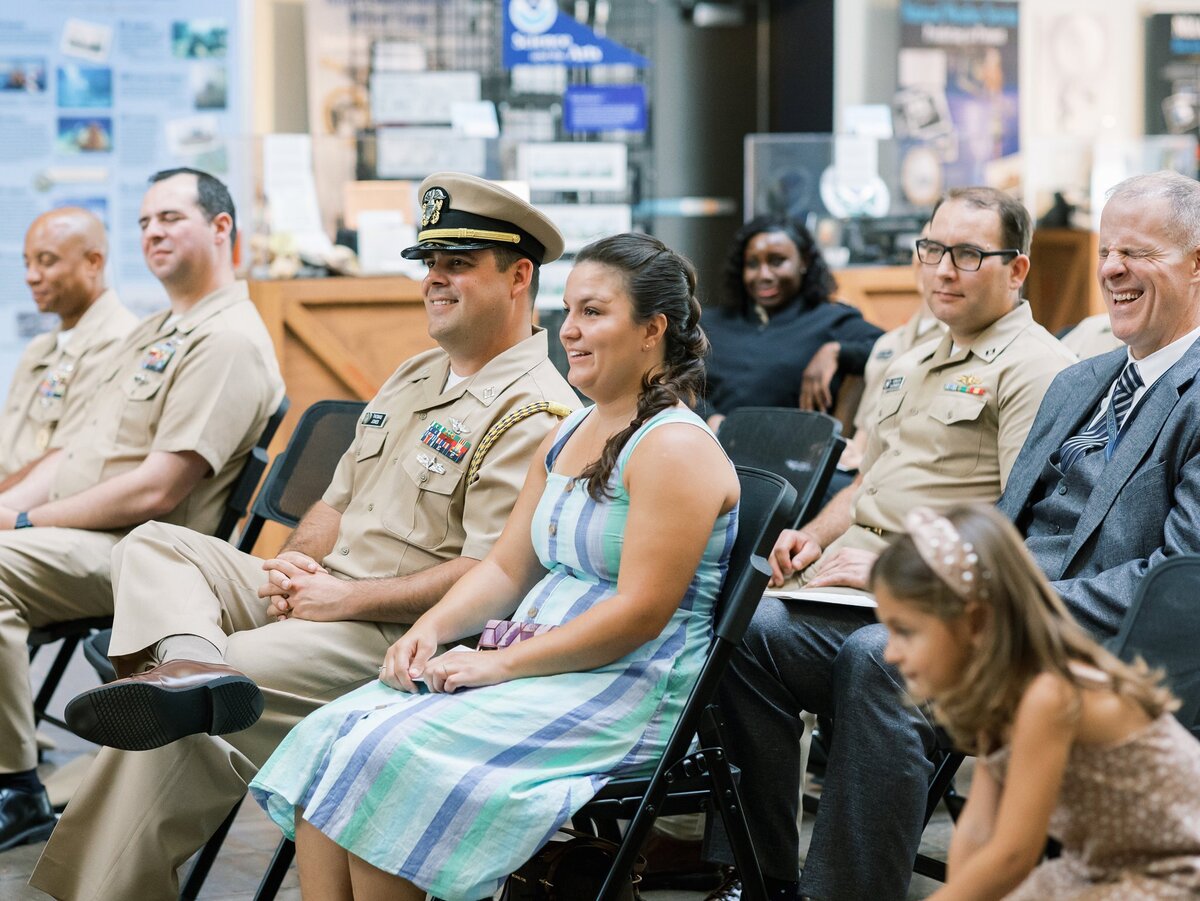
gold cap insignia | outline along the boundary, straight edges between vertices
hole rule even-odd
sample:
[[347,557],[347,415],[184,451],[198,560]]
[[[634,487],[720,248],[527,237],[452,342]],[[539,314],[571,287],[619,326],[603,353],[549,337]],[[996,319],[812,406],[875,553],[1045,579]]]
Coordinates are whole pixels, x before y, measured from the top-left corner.
[[421,226],[424,228],[438,223],[444,205],[448,205],[449,195],[443,188],[434,186],[428,189],[422,199],[422,211]]

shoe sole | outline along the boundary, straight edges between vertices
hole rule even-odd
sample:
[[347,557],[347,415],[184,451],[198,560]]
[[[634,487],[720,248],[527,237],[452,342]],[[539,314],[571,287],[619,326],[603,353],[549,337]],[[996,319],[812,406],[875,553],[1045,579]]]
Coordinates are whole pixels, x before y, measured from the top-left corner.
[[50,836],[57,822],[57,817],[51,821],[28,829],[0,843],[0,853],[25,844],[31,844],[47,840]]
[[103,746],[126,750],[151,750],[192,734],[220,735],[245,730],[258,720],[264,708],[263,694],[253,681],[243,676],[223,676],[192,688],[172,689],[136,682],[101,686],[77,696],[66,706],[65,721],[76,735]]

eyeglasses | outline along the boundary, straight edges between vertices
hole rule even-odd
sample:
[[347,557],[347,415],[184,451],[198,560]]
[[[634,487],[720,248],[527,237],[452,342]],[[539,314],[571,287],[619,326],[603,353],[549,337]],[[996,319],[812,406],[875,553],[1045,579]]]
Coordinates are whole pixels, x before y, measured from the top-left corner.
[[949,246],[927,239],[919,239],[915,245],[918,258],[921,263],[928,265],[936,265],[940,263],[944,255],[949,252],[953,266],[962,271],[979,271],[985,257],[998,256],[1014,257],[1020,255],[1021,251],[1013,249],[986,251],[972,245],[964,244]]

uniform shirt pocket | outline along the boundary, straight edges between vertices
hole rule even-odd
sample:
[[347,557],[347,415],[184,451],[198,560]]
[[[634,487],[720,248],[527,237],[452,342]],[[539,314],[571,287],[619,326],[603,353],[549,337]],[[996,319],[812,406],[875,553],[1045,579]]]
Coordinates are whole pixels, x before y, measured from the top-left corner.
[[367,428],[363,433],[356,445],[354,451],[356,461],[363,462],[379,455],[382,451],[388,435],[387,431],[375,428]]
[[151,371],[139,370],[124,380],[120,388],[124,397],[117,437],[118,444],[127,447],[146,449],[150,448],[151,436],[160,417],[162,404],[160,394],[165,381],[164,374]]
[[946,397],[938,397],[927,412],[928,417],[934,421],[930,429],[930,439],[935,448],[939,467],[943,473],[955,476],[965,476],[974,472],[978,466],[982,450],[987,440],[995,445],[997,436],[994,428],[989,427],[984,414],[987,404],[986,398],[947,392]]
[[[450,533],[450,520],[459,486],[465,476],[465,467],[457,464],[423,444],[417,443],[417,449],[409,452],[396,469],[397,485],[393,500],[382,518],[384,526],[402,540],[421,548],[432,550],[438,548],[445,543]],[[433,468],[425,465],[422,460],[428,461]]]
[[906,392],[896,391],[883,393],[878,404],[878,409],[877,422],[882,422],[897,413],[903,402]]

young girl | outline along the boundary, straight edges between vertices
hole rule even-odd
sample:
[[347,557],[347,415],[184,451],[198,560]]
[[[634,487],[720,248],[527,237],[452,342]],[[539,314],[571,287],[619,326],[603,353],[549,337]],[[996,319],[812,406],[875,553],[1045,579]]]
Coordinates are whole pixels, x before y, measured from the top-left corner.
[[[890,630],[886,659],[900,669],[915,700],[928,702],[959,748],[980,756],[967,803],[952,835],[948,884],[932,896],[935,901],[1001,899],[1089,899],[1193,898],[1200,894],[1200,745],[1170,714],[1176,703],[1143,664],[1127,666],[1087,637],[1029,557],[1016,530],[992,508],[961,505],[943,517],[921,507],[909,514],[906,532],[879,557],[871,575],[880,619]],[[1037,865],[1048,831],[1063,843],[1062,857]]]

